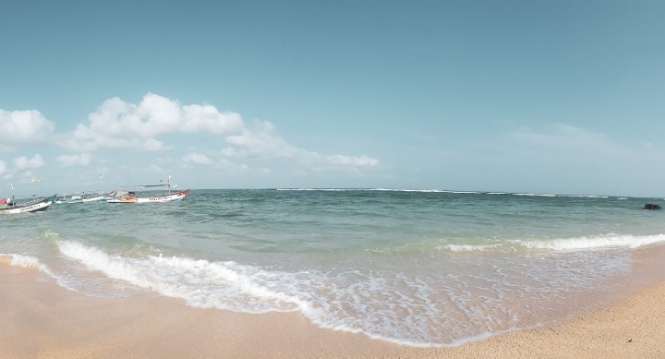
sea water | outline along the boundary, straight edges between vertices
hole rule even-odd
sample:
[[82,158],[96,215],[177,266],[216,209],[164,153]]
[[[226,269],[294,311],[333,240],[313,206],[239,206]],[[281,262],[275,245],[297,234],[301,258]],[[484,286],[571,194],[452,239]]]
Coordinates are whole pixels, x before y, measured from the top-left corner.
[[544,324],[570,314],[572,309],[589,308],[600,299],[623,289],[639,249],[665,242],[665,212],[641,210],[646,202],[663,202],[659,199],[600,196],[578,196],[383,189],[266,189],[258,190],[192,190],[184,201],[164,204],[121,204],[87,203],[52,206],[47,212],[0,217],[0,253],[10,258],[13,265],[39,268],[40,278],[91,296],[112,298],[150,294],[182,299],[187,306],[254,313],[299,312],[319,327],[363,333],[376,338],[419,346],[456,344],[502,332]]

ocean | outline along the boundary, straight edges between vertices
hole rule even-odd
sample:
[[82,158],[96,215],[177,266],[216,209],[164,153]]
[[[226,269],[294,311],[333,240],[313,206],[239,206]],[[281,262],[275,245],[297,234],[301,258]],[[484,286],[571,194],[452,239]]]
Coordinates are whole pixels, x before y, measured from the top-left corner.
[[298,312],[321,328],[363,333],[374,338],[416,346],[455,345],[499,333],[546,324],[604,304],[636,289],[634,267],[637,253],[665,243],[665,212],[642,210],[645,203],[664,203],[663,198],[643,198],[382,189],[260,189],[252,190],[192,190],[183,202],[160,204],[119,204],[93,203],[54,205],[45,212],[0,217],[0,255],[13,265],[39,268],[38,278],[90,296],[112,298],[149,295],[182,298],[183,305],[260,314],[268,312]]

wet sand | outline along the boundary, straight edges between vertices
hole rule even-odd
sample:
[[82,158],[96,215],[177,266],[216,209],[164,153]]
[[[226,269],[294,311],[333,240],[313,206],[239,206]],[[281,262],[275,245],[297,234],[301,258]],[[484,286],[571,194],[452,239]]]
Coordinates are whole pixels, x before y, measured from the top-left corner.
[[[53,283],[38,281],[36,270],[0,264],[0,358],[665,358],[665,281],[659,281],[614,304],[560,323],[529,330],[515,331],[454,347],[418,348],[372,339],[364,335],[317,328],[299,313],[272,313],[259,315],[229,312],[215,309],[197,309],[188,307],[180,300],[148,295],[141,297],[114,299],[91,298],[62,288]],[[658,253],[650,252],[644,261],[660,260]]]

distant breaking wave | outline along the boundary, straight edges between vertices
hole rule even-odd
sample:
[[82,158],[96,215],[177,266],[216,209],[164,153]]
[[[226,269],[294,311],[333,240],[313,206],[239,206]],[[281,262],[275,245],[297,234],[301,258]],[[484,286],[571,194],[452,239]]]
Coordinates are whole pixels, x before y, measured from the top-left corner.
[[[546,197],[553,198],[557,197],[568,198],[579,198],[602,199],[612,198],[612,196],[604,195],[587,195],[565,194],[532,193],[520,193],[498,192],[467,191],[432,189],[402,189],[380,188],[276,188],[277,191],[312,191],[333,192],[356,191],[371,191],[394,192],[405,192],[428,193],[464,194],[497,195],[507,195],[529,197]],[[627,199],[627,197],[618,197],[617,199],[623,200]]]

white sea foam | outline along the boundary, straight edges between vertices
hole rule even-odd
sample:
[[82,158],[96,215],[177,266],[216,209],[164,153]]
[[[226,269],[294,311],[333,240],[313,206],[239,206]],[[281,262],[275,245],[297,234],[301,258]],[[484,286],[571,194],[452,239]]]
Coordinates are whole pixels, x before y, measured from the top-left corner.
[[[275,190],[282,191],[328,191],[333,192],[356,191],[368,191],[391,192],[404,192],[427,193],[440,193],[463,194],[480,194],[483,192],[473,191],[456,191],[452,190],[430,189],[402,189],[380,188],[278,188]],[[498,194],[504,194],[502,193],[495,193]]]
[[521,196],[536,197],[556,197],[556,195],[554,194],[543,194],[525,193],[515,193],[511,195],[517,196]]
[[572,198],[583,198],[602,199],[606,199],[610,197],[606,195],[592,195],[572,194],[559,194],[555,196],[557,197]]
[[[253,277],[267,274],[249,266],[243,266],[233,262],[211,262],[186,258],[174,257],[149,256],[145,258],[134,258],[110,255],[94,247],[89,247],[73,241],[56,241],[61,253],[84,264],[88,269],[101,272],[110,278],[122,280],[142,288],[153,290],[166,296],[184,299],[189,305],[205,308],[215,308],[256,313],[262,313],[270,311],[278,311],[309,310],[308,305],[297,298],[273,290],[255,281]],[[247,302],[227,300],[229,298],[244,298]]]
[[[604,199],[611,198],[607,195],[588,195],[566,194],[533,193],[520,193],[498,192],[467,191],[455,190],[429,189],[409,189],[387,188],[277,188],[278,191],[324,191],[333,192],[356,191],[372,191],[395,192],[437,193],[464,194],[506,195],[533,197],[547,197],[551,198],[555,197],[576,198],[581,198]],[[625,198],[617,198],[620,199],[627,199]]]
[[34,268],[54,278],[58,277],[44,264],[39,261],[39,259],[33,256],[20,254],[0,254],[0,257],[7,257],[11,258],[8,262],[9,265],[14,266],[28,268]]
[[[428,189],[416,189],[370,188],[291,188],[277,188],[278,191],[337,191],[341,192],[346,191],[373,191],[396,192],[436,193],[465,194],[505,195],[533,197],[549,197],[586,198],[605,199],[610,198],[610,196],[604,195],[578,195],[539,193],[519,193],[497,192],[468,191],[454,190]],[[626,198],[618,198],[622,200]]]
[[44,265],[35,257],[26,255],[16,254],[3,254],[3,256],[7,256],[11,257],[9,265],[28,268],[35,268],[40,269]]
[[665,242],[665,234],[659,234],[657,235],[644,236],[622,235],[610,235],[602,236],[582,237],[567,239],[560,239],[545,241],[522,241],[521,245],[530,248],[558,250],[568,251],[573,250],[588,250],[612,248],[636,248],[657,243]]
[[[190,306],[256,313],[272,311],[299,311],[319,327],[352,332],[361,332],[371,337],[414,346],[435,346],[457,345],[515,328],[520,322],[506,301],[515,295],[527,300],[527,306],[549,296],[553,285],[568,288],[589,286],[594,277],[590,275],[581,276],[577,273],[595,273],[590,270],[578,270],[578,266],[591,266],[586,260],[573,265],[578,271],[562,265],[545,271],[532,266],[529,286],[520,284],[523,263],[519,263],[515,269],[500,264],[485,263],[490,266],[500,265],[504,267],[501,279],[466,272],[462,274],[425,272],[417,276],[409,276],[398,271],[369,271],[350,268],[332,271],[303,270],[292,272],[277,271],[231,262],[213,262],[183,257],[161,256],[132,257],[120,254],[109,254],[100,249],[77,242],[57,240],[56,245],[65,257],[83,265],[91,271],[99,272],[110,278],[123,281],[170,297],[181,298]],[[539,273],[548,273],[541,281]],[[449,298],[441,302],[435,298]]]
[[465,252],[480,251],[484,251],[496,249],[501,248],[501,244],[489,245],[467,245],[453,244],[449,244],[444,246],[438,247],[440,248],[449,250],[455,252]]
[[532,249],[560,251],[599,250],[618,248],[628,248],[633,249],[648,245],[665,242],[665,234],[643,236],[607,234],[596,236],[554,239],[550,240],[511,240],[500,243],[488,245],[456,244],[448,244],[438,247],[441,249],[456,252],[489,251],[513,251],[521,248],[526,249]]

